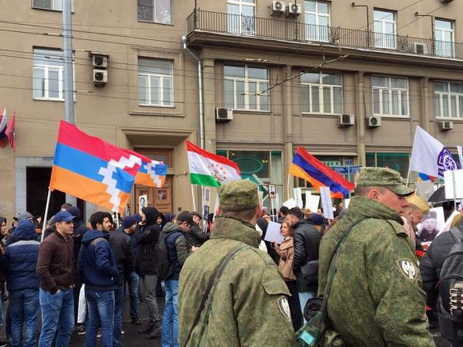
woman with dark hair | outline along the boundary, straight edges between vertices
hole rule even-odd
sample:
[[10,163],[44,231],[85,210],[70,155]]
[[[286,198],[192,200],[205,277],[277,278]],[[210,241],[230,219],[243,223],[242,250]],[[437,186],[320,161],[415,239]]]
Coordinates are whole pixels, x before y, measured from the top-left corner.
[[280,256],[280,258],[278,266],[281,273],[292,296],[288,297],[288,301],[294,330],[299,330],[302,325],[302,315],[298,293],[296,280],[296,276],[293,271],[294,246],[293,235],[293,230],[287,222],[282,222],[280,232],[284,239],[280,245],[274,242],[274,247]]

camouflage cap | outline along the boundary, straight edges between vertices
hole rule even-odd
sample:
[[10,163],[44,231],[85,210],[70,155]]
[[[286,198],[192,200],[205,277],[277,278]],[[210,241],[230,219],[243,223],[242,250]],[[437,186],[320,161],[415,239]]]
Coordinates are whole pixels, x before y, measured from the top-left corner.
[[218,192],[221,209],[225,212],[234,212],[248,210],[254,208],[259,205],[258,192],[258,188],[256,184],[248,180],[237,180],[223,185],[218,188]]
[[363,187],[385,187],[389,189],[398,195],[407,196],[413,193],[414,189],[408,187],[402,183],[402,179],[399,172],[388,168],[364,167],[360,172],[357,178],[356,182],[356,186]]

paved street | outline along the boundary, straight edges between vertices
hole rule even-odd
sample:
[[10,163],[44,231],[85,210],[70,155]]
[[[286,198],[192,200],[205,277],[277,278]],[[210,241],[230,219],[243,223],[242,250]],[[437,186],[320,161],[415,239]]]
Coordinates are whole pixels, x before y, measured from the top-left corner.
[[[128,296],[124,308],[123,329],[125,333],[122,337],[122,341],[124,346],[131,347],[160,347],[160,338],[154,339],[149,340],[145,339],[146,334],[140,334],[136,331],[146,326],[147,322],[147,309],[146,305],[143,301],[140,306],[141,313],[140,314],[140,318],[142,325],[138,326],[132,325],[130,320],[129,305],[129,301]],[[80,347],[84,345],[85,335],[78,336],[76,331],[74,332],[71,339],[70,347]],[[164,298],[158,298],[158,304],[162,314],[164,303]]]

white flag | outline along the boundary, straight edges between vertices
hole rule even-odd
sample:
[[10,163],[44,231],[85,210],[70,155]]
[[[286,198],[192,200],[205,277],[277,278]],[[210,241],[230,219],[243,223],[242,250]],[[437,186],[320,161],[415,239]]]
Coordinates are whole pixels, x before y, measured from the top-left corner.
[[443,172],[449,170],[454,170],[458,169],[457,163],[456,163],[451,154],[445,146],[417,125],[416,129],[410,164],[410,170],[425,174],[431,176],[444,178]]

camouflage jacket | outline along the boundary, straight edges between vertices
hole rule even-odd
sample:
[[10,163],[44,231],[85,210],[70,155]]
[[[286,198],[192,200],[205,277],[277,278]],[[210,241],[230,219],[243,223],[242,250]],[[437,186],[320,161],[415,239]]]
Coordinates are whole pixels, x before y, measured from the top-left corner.
[[372,346],[399,346],[428,347],[435,346],[431,335],[427,330],[427,319],[425,313],[426,300],[416,258],[414,254],[414,248],[404,230],[400,216],[393,210],[375,201],[361,197],[354,197],[349,205],[348,211],[322,239],[320,249],[319,286],[319,294],[323,292],[326,285],[330,257],[341,235],[357,220],[367,218],[354,227],[345,242],[339,250],[335,262],[336,270],[327,305],[329,318],[335,328],[341,335],[347,346],[363,347]]
[[[295,346],[295,337],[292,326],[287,299],[289,292],[273,260],[265,253],[258,249],[260,239],[259,235],[252,225],[230,217],[217,217],[210,239],[187,259],[180,274],[179,285],[179,341],[181,346],[219,347],[258,346]],[[241,243],[252,246],[237,253],[228,264],[216,286],[208,322],[201,337],[200,337],[208,302],[206,304],[187,344],[187,338],[203,296],[215,270],[226,256]]]

